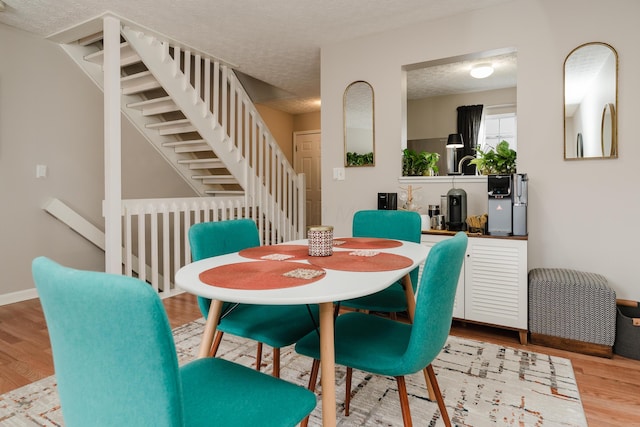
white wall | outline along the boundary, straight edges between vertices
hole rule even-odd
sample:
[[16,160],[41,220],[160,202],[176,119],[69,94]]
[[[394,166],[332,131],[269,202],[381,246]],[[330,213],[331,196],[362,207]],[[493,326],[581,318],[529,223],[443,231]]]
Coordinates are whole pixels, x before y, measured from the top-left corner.
[[[104,229],[101,207],[104,193],[103,140],[103,99],[101,91],[63,51],[59,46],[25,32],[0,24],[0,161],[0,268],[0,304],[35,296],[31,274],[31,262],[34,257],[44,255],[71,267],[104,271],[104,253],[42,210],[43,203],[51,197],[60,199],[98,227]],[[193,192],[127,120],[123,118],[123,198],[194,196]],[[46,178],[35,179],[36,164],[46,164],[49,172]]]
[[[323,48],[321,56],[322,96],[322,152],[323,224],[334,225],[336,235],[351,233],[351,217],[356,210],[376,208],[376,192],[397,192],[401,173],[400,149],[404,138],[405,104],[401,66],[498,48],[515,47],[518,52],[518,171],[529,173],[529,267],[563,267],[595,272],[605,275],[620,298],[640,299],[640,282],[635,268],[640,229],[634,220],[640,210],[640,198],[637,194],[637,162],[640,157],[640,143],[636,140],[635,117],[640,111],[635,102],[640,89],[640,57],[636,54],[640,31],[636,21],[640,13],[640,3],[635,0],[615,0],[608,2],[597,0],[515,0],[500,6],[359,39]],[[619,158],[614,160],[563,161],[563,61],[572,48],[592,40],[611,44],[619,53],[619,88],[618,117]],[[375,94],[376,164],[375,168],[347,168],[345,181],[332,181],[332,168],[341,166],[343,161],[342,96],[345,88],[355,80],[365,80],[373,86]],[[474,186],[466,191],[473,197],[483,197]]]

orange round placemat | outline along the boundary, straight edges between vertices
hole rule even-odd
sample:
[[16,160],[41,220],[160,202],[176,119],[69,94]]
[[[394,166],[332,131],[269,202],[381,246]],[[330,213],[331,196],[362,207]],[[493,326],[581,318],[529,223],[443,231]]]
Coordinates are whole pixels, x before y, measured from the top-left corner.
[[333,255],[324,257],[309,257],[308,261],[312,264],[323,268],[344,271],[365,272],[388,271],[409,267],[413,264],[412,260],[404,256],[387,253],[378,253],[373,256],[366,256],[356,255],[357,251],[350,252],[348,251],[334,251]]
[[[278,261],[256,261],[254,262],[244,262],[220,266],[202,272],[199,277],[202,282],[212,286],[232,289],[247,290],[262,290],[286,288],[300,286],[312,283],[324,277],[325,272],[322,268],[311,265],[298,263]],[[284,274],[299,272],[301,276],[318,274],[313,278],[296,277],[289,277]]]
[[396,240],[376,238],[354,237],[348,238],[340,238],[334,239],[334,247],[348,249],[384,249],[398,247],[402,246],[402,242]]
[[[282,244],[280,245],[270,245],[260,246],[244,249],[239,252],[239,255],[246,258],[255,259],[265,259],[264,257],[276,256],[276,257],[280,255],[289,257],[281,260],[304,260],[309,256],[308,252],[309,250],[307,245],[290,245]],[[279,259],[271,259],[275,261]]]

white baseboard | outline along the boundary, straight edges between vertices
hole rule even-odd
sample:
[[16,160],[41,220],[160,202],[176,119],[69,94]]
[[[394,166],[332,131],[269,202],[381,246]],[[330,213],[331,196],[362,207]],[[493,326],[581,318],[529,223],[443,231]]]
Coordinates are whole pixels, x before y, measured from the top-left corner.
[[0,294],[0,306],[5,305],[11,304],[28,300],[38,298],[37,290],[34,288],[26,290],[5,294]]

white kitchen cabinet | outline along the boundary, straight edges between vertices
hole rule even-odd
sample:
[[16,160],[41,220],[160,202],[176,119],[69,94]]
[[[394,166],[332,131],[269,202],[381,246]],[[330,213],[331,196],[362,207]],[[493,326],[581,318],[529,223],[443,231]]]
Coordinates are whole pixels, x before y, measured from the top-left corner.
[[[463,265],[458,283],[454,305],[453,314],[453,318],[464,318],[465,309],[464,286],[465,288],[464,271],[464,265]],[[433,247],[438,242],[451,237],[448,235],[427,235],[423,234],[422,236],[421,243],[429,248]],[[420,277],[421,277],[424,264],[420,266]]]
[[[527,239],[517,238],[482,236],[470,236],[458,285],[453,313],[453,317],[462,320],[502,327],[519,331],[521,343],[526,343],[528,326],[527,243]],[[437,234],[422,234],[422,244],[430,248],[438,242],[451,237],[454,233],[439,233]]]

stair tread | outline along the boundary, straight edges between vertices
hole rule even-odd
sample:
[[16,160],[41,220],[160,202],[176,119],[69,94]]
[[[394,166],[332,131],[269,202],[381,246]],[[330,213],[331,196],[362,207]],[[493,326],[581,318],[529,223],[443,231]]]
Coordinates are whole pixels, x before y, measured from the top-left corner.
[[175,152],[179,154],[194,153],[198,152],[199,153],[212,151],[210,146],[207,144],[203,144],[199,145],[192,145],[177,147],[174,148]]
[[196,139],[192,140],[182,140],[170,142],[166,142],[162,144],[163,146],[168,147],[176,147],[194,145],[206,144],[208,142],[204,139]]
[[161,87],[160,83],[155,78],[149,70],[142,72],[126,76],[121,79],[122,93],[126,95],[134,94]]
[[80,45],[85,47],[90,45],[96,42],[103,40],[104,36],[102,31],[98,32],[85,37],[80,38],[77,42]]
[[[121,66],[125,66],[140,62],[141,60],[137,53],[133,49],[128,42],[123,42],[120,46],[120,60]],[[102,65],[104,62],[104,52],[105,51],[101,50],[94,53],[88,55],[84,57],[85,60],[96,64]]]
[[177,120],[173,120],[165,121],[154,123],[146,124],[145,127],[151,129],[166,128],[174,126],[192,125],[189,119],[179,119]]
[[175,103],[170,96],[164,96],[166,97],[155,98],[137,102],[127,104],[127,107],[141,110],[145,116],[155,115],[170,112],[176,111],[180,111],[179,107]]
[[222,163],[221,159],[217,158],[209,158],[205,159],[186,159],[178,160],[178,163],[183,164],[189,164],[210,163]]
[[246,193],[242,190],[206,190],[205,193],[208,194],[219,194],[238,195],[243,195]]

